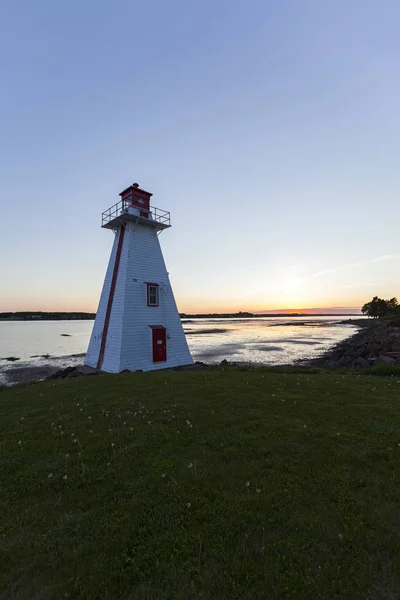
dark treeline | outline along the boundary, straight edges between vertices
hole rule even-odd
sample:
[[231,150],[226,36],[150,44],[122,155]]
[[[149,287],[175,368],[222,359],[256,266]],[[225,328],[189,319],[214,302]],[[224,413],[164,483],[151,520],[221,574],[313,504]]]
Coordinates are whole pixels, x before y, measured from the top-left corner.
[[245,318],[250,318],[260,316],[249,312],[240,312],[236,313],[224,313],[220,314],[218,313],[196,314],[192,314],[180,313],[180,318],[230,318],[234,317]]
[[[93,320],[95,317],[95,313],[77,312],[64,312],[23,311],[19,312],[0,312],[0,320],[17,320],[21,321],[52,320]],[[344,313],[342,315],[325,313],[312,314],[302,313],[280,313],[256,314],[249,312],[237,312],[235,313],[214,313],[194,314],[180,313],[181,319],[196,318],[242,318],[293,317],[338,316],[353,316],[355,315]],[[374,314],[368,316],[379,316]]]
[[95,318],[95,313],[77,312],[40,312],[24,311],[22,312],[4,312],[0,313],[0,320],[91,320]]
[[303,313],[299,312],[289,313],[263,313],[255,314],[247,312],[239,312],[237,313],[218,313],[196,314],[192,314],[180,313],[180,317],[183,319],[194,318],[273,318],[278,317],[282,318],[291,317],[320,317],[357,316],[353,313]]

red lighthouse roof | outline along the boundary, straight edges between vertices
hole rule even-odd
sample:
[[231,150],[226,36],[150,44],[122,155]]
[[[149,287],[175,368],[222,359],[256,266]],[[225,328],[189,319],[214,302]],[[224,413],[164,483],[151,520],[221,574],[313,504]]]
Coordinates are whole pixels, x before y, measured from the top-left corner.
[[150,198],[153,194],[147,191],[140,188],[138,183],[135,183],[130,186],[122,191],[119,195],[123,198],[131,194],[136,194],[140,196],[144,195]]

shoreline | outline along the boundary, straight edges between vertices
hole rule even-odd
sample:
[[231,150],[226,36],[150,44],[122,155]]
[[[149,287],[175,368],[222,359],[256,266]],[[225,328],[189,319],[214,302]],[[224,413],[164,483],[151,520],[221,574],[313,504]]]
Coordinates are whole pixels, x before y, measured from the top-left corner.
[[[334,345],[320,356],[302,361],[296,361],[283,365],[272,365],[267,363],[231,362],[226,359],[219,362],[213,362],[207,363],[196,361],[191,369],[212,368],[219,366],[255,367],[288,368],[293,367],[331,369],[337,367],[367,367],[374,364],[384,363],[389,364],[400,364],[400,329],[390,327],[384,322],[379,322],[366,318],[364,319],[348,319],[341,322],[358,329],[344,340]],[[24,360],[20,362],[13,357],[8,357],[10,367],[2,368],[0,372],[0,386],[10,387],[17,384],[37,382],[52,378],[74,377],[79,375],[98,374],[94,370],[84,367],[83,362],[85,353],[53,357],[42,355],[46,362],[37,364]],[[177,367],[178,370],[191,368],[190,367]],[[398,357],[390,355],[398,353]]]
[[396,328],[389,325],[384,321],[369,319],[367,318],[351,323],[360,329],[351,336],[336,344],[319,357],[302,362],[302,366],[327,368],[346,367],[355,367],[362,368],[382,363],[393,365],[400,365],[400,328]]

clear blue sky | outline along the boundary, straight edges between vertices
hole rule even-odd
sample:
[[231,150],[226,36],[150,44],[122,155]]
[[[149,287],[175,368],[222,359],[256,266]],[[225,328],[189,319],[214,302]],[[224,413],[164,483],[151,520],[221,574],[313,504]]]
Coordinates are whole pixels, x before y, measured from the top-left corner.
[[0,310],[96,310],[113,235],[100,227],[100,213],[118,200],[118,192],[134,181],[154,193],[153,204],[171,211],[173,226],[160,237],[180,310],[270,309],[296,307],[358,306],[376,294],[386,297],[400,294],[400,118],[400,3],[396,0],[254,0],[234,2],[222,0],[112,0],[18,0],[0,3],[0,136],[1,280]]

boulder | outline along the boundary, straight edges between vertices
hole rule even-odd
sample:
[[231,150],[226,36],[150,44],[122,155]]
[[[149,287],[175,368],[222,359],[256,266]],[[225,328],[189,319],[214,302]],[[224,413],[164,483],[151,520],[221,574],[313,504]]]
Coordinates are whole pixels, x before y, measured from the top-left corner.
[[369,361],[365,358],[361,356],[359,356],[354,360],[353,365],[356,366],[363,368],[365,367],[369,367],[370,365]]
[[396,360],[393,358],[388,356],[380,355],[375,359],[374,364],[395,364]]
[[85,365],[80,365],[78,366],[70,366],[56,372],[48,378],[51,379],[61,379],[77,377],[83,375],[96,375],[101,373],[97,370]]
[[328,369],[333,369],[338,367],[338,361],[336,360],[329,360],[325,362],[327,363],[322,364],[324,365],[322,366]]

